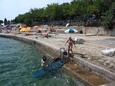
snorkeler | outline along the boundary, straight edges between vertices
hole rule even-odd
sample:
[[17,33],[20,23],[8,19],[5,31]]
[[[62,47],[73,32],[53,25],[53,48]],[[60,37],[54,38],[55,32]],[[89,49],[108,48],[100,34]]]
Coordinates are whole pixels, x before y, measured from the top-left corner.
[[48,60],[46,56],[43,56],[41,62],[41,66],[45,66],[45,68],[48,64]]

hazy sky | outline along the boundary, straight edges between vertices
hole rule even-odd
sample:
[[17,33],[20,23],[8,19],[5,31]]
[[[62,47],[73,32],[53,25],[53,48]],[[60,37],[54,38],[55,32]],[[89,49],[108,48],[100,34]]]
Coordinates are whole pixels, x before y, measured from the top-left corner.
[[0,19],[2,19],[6,18],[10,20],[11,19],[13,19],[17,16],[19,15],[17,14],[21,14],[27,12],[32,8],[39,8],[46,7],[48,3],[49,4],[54,3],[59,3],[60,4],[66,2],[70,2],[73,0],[0,0]]

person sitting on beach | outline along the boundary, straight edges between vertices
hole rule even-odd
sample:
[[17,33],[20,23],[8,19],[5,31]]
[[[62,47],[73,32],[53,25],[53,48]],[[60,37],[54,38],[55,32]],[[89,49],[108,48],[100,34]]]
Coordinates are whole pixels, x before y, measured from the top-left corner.
[[42,37],[43,36],[47,38],[49,37],[49,32],[44,32],[46,33],[42,33]]
[[48,60],[46,56],[43,56],[41,62],[41,66],[45,67],[48,66]]
[[74,40],[70,37],[69,38],[66,42],[65,45],[68,44],[68,54],[73,54],[73,45],[75,45],[75,44]]

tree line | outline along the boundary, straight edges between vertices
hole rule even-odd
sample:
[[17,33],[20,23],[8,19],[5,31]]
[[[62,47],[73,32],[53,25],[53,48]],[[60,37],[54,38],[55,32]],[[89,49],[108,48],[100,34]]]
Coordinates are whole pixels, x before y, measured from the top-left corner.
[[7,25],[11,24],[11,21],[6,19],[6,17],[4,20],[0,20],[0,25],[5,24],[3,25]]
[[106,27],[107,28],[112,28],[113,24],[115,20],[115,1],[113,0],[74,0],[70,3],[66,3],[60,4],[55,3],[47,5],[47,7],[43,8],[38,8],[40,9],[35,8],[30,10],[29,12],[22,14],[18,15],[13,21],[15,23],[24,23],[28,25],[45,24],[52,22],[56,22],[55,21],[59,22],[63,21],[65,22],[69,22],[74,21],[80,23],[80,25],[82,25],[89,26],[87,25],[93,26],[97,26],[102,25]]

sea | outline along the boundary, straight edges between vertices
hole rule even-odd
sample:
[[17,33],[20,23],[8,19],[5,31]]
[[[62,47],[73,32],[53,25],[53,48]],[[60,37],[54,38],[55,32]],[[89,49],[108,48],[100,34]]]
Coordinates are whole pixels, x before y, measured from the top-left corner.
[[36,47],[33,45],[32,45],[19,41],[13,39],[5,38],[0,37],[0,86],[87,86],[82,81],[78,79],[73,77],[74,76],[69,75],[62,70],[62,67],[60,70],[53,74],[49,74],[44,77],[40,78],[34,78],[32,77],[32,73],[39,69],[41,66],[41,58],[43,54],[38,51]]

